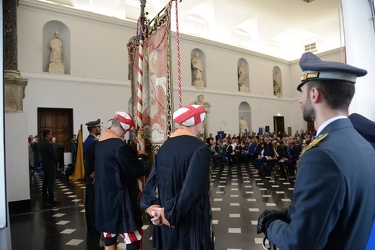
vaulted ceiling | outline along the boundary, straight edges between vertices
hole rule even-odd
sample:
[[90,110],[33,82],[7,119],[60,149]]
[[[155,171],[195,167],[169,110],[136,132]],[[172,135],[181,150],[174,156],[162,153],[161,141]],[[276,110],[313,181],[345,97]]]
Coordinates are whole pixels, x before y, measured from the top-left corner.
[[[298,59],[305,50],[305,45],[316,43],[316,52],[323,52],[343,46],[342,24],[340,20],[341,12],[339,8],[341,0],[207,0],[183,0],[178,2],[178,20],[180,33],[196,36],[215,41],[240,47],[287,60]],[[39,0],[60,4],[79,9],[126,20],[136,21],[140,14],[140,0]],[[145,9],[148,13],[148,18],[152,19],[170,0],[147,0]],[[175,2],[173,2],[172,30],[175,30]]]

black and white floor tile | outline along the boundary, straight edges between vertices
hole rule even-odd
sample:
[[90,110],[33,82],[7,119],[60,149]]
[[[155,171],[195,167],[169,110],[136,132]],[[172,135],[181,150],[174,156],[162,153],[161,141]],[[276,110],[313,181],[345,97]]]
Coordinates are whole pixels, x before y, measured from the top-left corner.
[[[281,178],[275,173],[266,177],[252,174],[255,170],[251,167],[242,166],[225,166],[219,169],[214,169],[211,178],[211,204],[212,208],[216,250],[228,250],[263,249],[261,245],[263,239],[261,235],[256,235],[257,218],[263,210],[269,208],[276,209],[285,208],[294,202],[292,196],[295,178]],[[42,173],[35,173],[31,177],[30,184],[32,209],[28,212],[10,215],[10,221],[13,250],[34,249],[42,250],[103,249],[99,247],[99,236],[88,234],[86,230],[84,202],[85,184],[81,181],[67,181],[62,174],[56,181],[56,198],[61,204],[55,207],[48,206],[43,204],[41,191],[43,178]],[[152,249],[152,226],[149,226],[149,222],[145,220],[143,245],[143,249]],[[118,249],[125,249],[125,245],[121,242]]]

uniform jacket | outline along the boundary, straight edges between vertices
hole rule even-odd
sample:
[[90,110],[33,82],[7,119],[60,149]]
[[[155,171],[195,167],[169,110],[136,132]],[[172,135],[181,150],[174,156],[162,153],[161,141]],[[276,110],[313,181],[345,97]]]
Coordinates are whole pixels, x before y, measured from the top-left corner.
[[375,212],[375,197],[374,193],[375,187],[375,153],[372,147],[357,133],[348,119],[338,119],[327,125],[320,134],[328,136],[314,147],[304,152],[299,161],[299,168],[294,189],[294,196],[295,206],[290,206],[288,210],[288,221],[274,220],[267,229],[268,238],[282,250],[304,249],[333,249],[348,250],[365,248],[370,232]]
[[90,176],[94,171],[95,163],[95,147],[97,140],[97,139],[94,135],[90,134],[86,139],[83,145],[85,161],[84,167],[85,167],[86,184],[92,185],[91,184],[93,180]]

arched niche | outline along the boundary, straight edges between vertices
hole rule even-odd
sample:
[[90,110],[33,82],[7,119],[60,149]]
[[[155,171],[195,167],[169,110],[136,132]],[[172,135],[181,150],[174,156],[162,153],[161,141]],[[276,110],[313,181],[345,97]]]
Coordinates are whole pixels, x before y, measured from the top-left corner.
[[274,66],[273,71],[273,95],[278,97],[281,98],[282,96],[282,77],[280,68],[278,66]]
[[251,108],[248,102],[243,101],[243,102],[240,103],[238,111],[239,117],[239,125],[238,129],[240,135],[241,132],[241,134],[245,132],[246,131],[240,131],[240,123],[242,123],[243,121],[240,122],[241,118],[246,122],[248,129],[248,134],[250,137],[252,133],[251,118]]
[[238,91],[243,92],[250,92],[249,72],[249,67],[248,63],[244,58],[240,58],[238,61],[237,66],[237,75]]
[[46,23],[43,28],[42,53],[42,57],[43,63],[42,61],[43,72],[48,72],[48,68],[50,60],[51,49],[50,46],[50,42],[54,37],[55,32],[58,31],[59,33],[59,39],[61,40],[63,53],[62,54],[62,62],[65,68],[65,74],[70,74],[71,70],[70,69],[70,63],[71,59],[70,54],[70,31],[65,24],[57,20],[53,20]]
[[191,51],[191,74],[192,80],[191,85],[196,87],[196,89],[204,89],[204,87],[207,87],[206,72],[206,66],[205,68],[206,63],[206,59],[205,55],[203,51],[197,48],[196,48]]

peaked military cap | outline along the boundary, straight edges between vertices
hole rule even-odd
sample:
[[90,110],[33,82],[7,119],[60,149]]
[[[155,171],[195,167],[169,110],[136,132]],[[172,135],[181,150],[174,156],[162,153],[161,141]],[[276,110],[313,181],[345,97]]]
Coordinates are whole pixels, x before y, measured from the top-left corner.
[[303,72],[301,79],[301,83],[298,85],[297,90],[300,91],[303,84],[310,80],[332,80],[348,82],[353,84],[356,82],[356,78],[366,75],[367,71],[344,63],[327,61],[323,61],[311,52],[307,52],[302,55],[299,64]]
[[363,116],[357,113],[352,113],[349,117],[349,118],[357,132],[368,141],[372,143],[375,143],[375,122],[370,120]]
[[97,121],[92,121],[85,124],[85,126],[86,124],[88,128],[93,127],[99,127],[100,125],[100,121],[101,123],[100,119],[95,120]]

